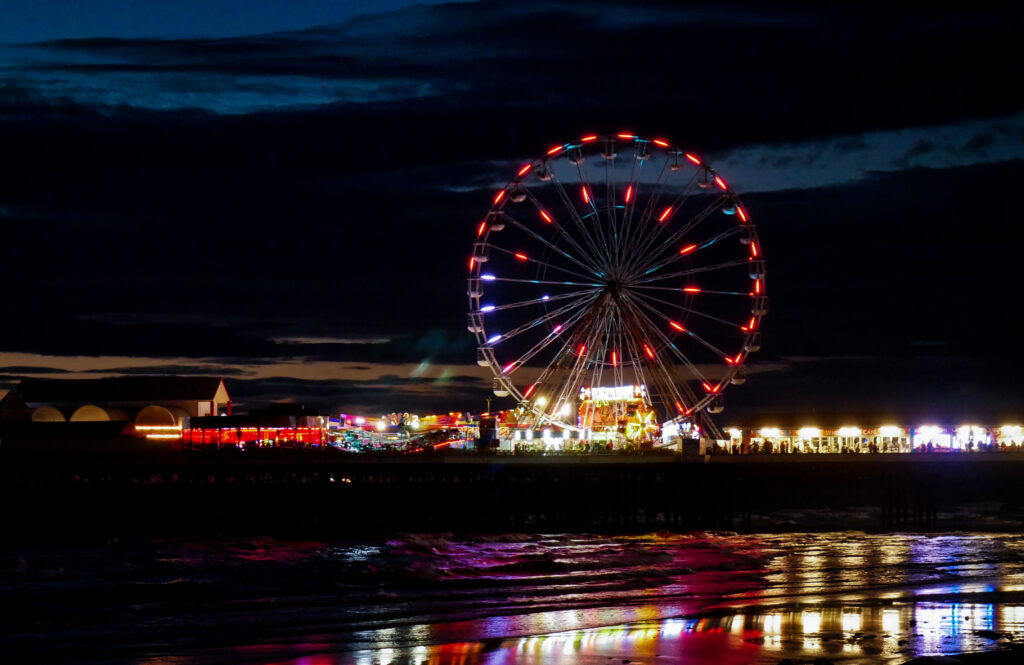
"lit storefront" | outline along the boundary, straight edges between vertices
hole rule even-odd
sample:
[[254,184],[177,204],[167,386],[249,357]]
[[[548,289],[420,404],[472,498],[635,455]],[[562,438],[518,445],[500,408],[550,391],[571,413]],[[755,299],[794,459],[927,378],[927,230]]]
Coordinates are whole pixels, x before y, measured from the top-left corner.
[[184,446],[190,448],[219,447],[262,447],[266,446],[299,447],[320,446],[328,443],[328,419],[323,416],[301,415],[285,416],[231,416],[192,418],[186,418],[181,435]]

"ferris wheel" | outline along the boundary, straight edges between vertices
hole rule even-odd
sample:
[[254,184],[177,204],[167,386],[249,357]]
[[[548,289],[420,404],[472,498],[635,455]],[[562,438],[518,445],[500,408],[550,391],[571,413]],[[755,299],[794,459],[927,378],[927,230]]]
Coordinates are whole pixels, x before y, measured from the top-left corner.
[[760,345],[760,322],[766,312],[765,261],[754,223],[725,179],[695,154],[678,149],[665,140],[625,134],[591,135],[551,148],[545,155],[521,166],[514,178],[495,194],[489,211],[475,230],[476,239],[468,262],[469,330],[477,337],[477,363],[492,369],[494,394],[513,397],[533,421],[575,431],[589,425],[578,406],[582,397],[628,391],[662,421],[699,418],[715,429],[703,414],[721,412],[724,388],[745,381],[741,368]]

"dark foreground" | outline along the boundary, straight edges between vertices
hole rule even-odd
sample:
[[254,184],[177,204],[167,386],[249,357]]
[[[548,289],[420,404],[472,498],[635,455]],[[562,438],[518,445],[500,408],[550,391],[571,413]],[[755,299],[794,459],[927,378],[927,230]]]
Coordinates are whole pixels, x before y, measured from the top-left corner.
[[708,529],[769,530],[787,529],[1001,529],[1015,521],[1024,503],[1024,453],[736,456],[689,457],[664,455],[588,457],[375,456],[273,450],[227,454],[93,455],[7,453],[0,457],[0,500],[10,507],[5,524],[9,533],[24,536],[94,536],[98,533],[159,537],[234,534],[325,538],[392,531],[631,531]]
[[264,663],[299,665],[429,664],[438,665],[659,663],[677,665],[809,663],[902,663],[925,656],[991,652],[995,662],[1019,662],[1024,641],[1024,537],[1019,534],[937,533],[837,533],[739,534],[720,532],[658,533],[637,535],[400,533],[352,539],[291,541],[268,538],[108,539],[103,543],[70,545],[4,543],[0,548],[0,649],[4,662],[196,665]]

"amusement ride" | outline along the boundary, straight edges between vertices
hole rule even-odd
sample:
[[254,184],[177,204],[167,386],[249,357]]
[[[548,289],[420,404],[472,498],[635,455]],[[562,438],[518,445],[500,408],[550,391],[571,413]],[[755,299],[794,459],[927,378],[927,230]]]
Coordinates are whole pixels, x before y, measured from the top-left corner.
[[708,415],[722,411],[725,387],[745,381],[742,369],[751,353],[760,349],[760,323],[766,312],[765,261],[754,223],[725,178],[697,155],[678,148],[665,139],[624,134],[592,135],[552,147],[542,156],[522,165],[514,177],[494,195],[492,206],[476,227],[472,255],[468,261],[469,331],[477,337],[477,364],[491,368],[495,396],[515,399],[519,423],[577,433],[580,439],[597,439],[602,431],[616,440],[652,441],[664,427],[679,427],[715,438],[723,438]]

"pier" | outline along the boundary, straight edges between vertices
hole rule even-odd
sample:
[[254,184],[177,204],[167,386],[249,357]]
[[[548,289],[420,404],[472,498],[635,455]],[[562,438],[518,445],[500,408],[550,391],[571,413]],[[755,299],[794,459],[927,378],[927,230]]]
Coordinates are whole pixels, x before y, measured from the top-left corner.
[[[47,533],[198,535],[206,533],[267,534],[294,537],[343,537],[349,534],[394,531],[633,531],[707,529],[752,530],[774,519],[778,528],[853,529],[845,515],[853,509],[866,518],[862,526],[880,529],[939,529],[959,527],[948,518],[964,505],[982,502],[995,514],[1010,514],[1024,506],[1024,452],[956,454],[797,454],[770,456],[599,455],[585,456],[493,456],[459,455],[407,456],[339,455],[328,452],[272,450],[265,454],[48,456],[6,453],[0,459],[0,490],[9,527],[16,533],[43,535]],[[814,523],[786,522],[793,511],[814,511]]]

